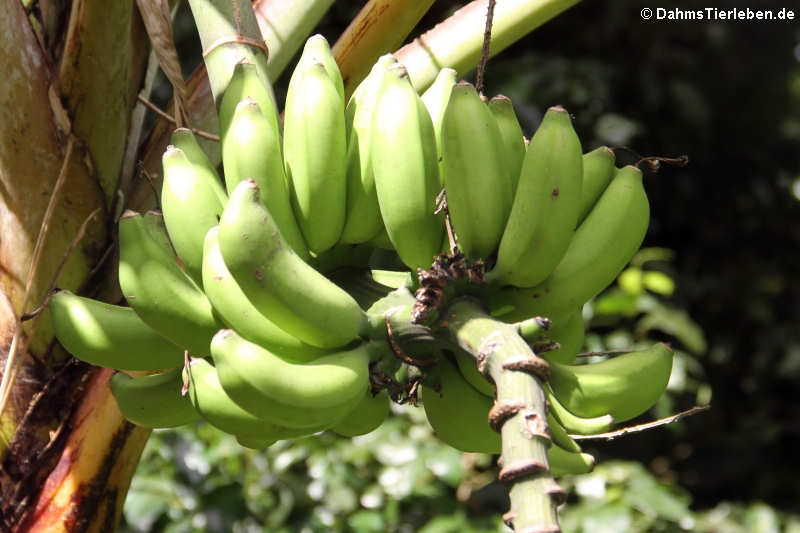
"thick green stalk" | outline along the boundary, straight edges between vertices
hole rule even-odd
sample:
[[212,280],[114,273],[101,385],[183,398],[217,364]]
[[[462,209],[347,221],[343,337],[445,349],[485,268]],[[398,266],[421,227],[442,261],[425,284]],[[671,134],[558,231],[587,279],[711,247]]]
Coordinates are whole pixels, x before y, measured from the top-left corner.
[[514,326],[492,319],[473,299],[463,298],[453,302],[442,321],[461,348],[475,357],[483,373],[490,375],[496,385],[497,394],[494,407],[490,413],[490,423],[501,432],[502,452],[499,479],[508,485],[511,505],[504,518],[517,532],[560,533],[556,508],[563,500],[564,493],[551,476],[547,459],[547,450],[551,443],[546,421],[546,408],[542,382],[535,372],[547,370],[547,363],[535,355]]
[[202,45],[205,63],[214,100],[217,102],[227,87],[236,64],[244,60],[255,64],[266,85],[271,88],[271,81],[268,75],[267,56],[260,46],[264,46],[264,40],[262,36],[249,0],[188,0]]
[[[405,65],[416,89],[421,92],[432,83],[440,69],[444,67],[454,68],[461,77],[478,65],[483,43],[488,0],[475,0],[460,9],[450,17],[396,52],[397,60]],[[576,0],[504,0],[496,3],[493,19],[490,57],[500,52],[536,28],[580,1]]]
[[290,2],[283,0],[256,0],[252,6],[262,34],[269,48],[269,54],[267,72],[271,80],[277,79],[286,67],[291,59],[299,49],[333,3],[333,0],[294,0]]

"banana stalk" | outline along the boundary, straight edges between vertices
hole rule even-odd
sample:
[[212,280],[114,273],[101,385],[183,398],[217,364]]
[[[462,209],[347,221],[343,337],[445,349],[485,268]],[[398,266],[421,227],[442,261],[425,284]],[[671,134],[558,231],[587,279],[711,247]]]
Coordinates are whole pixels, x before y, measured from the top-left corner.
[[530,371],[530,363],[541,362],[514,327],[491,318],[471,299],[459,299],[448,308],[446,322],[448,331],[461,348],[480,361],[496,385],[497,392],[495,406],[489,416],[500,429],[502,444],[500,479],[509,485],[510,510],[503,518],[516,531],[537,531],[560,532],[556,508],[564,500],[564,492],[553,479],[547,459],[547,450],[552,442],[547,428],[545,399],[542,380]]

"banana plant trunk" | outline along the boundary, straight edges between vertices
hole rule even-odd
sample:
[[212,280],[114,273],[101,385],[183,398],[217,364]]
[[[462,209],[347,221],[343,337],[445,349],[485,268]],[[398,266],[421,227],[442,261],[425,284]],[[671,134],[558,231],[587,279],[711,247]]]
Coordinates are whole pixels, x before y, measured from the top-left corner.
[[[149,38],[139,10],[163,10],[163,0],[109,2],[102,0],[4,0],[0,21],[0,162],[0,371],[4,380],[0,398],[0,532],[75,532],[114,531],[119,521],[127,489],[150,431],[126,422],[106,386],[113,372],[75,361],[55,340],[47,311],[34,314],[53,285],[112,302],[122,300],[116,281],[114,250],[116,215],[125,207],[142,210],[155,204],[151,183],[132,169],[145,168],[159,187],[160,159],[173,126],[161,119],[144,143],[140,143],[142,107],[137,105],[137,95],[152,77],[154,61]],[[478,53],[486,0],[475,1],[439,29],[401,50],[419,90],[432,81],[431,62],[457,68],[463,75],[474,66]],[[351,31],[335,47],[350,89],[355,86],[374,58],[401,43],[432,2],[394,2],[409,6],[404,23],[369,15],[387,1],[371,0]],[[329,0],[257,0],[253,6],[270,50],[269,76],[277,76],[333,1]],[[498,21],[512,21],[496,52],[580,0],[514,0],[508,18],[496,14]],[[208,78],[201,68],[185,83],[184,116],[193,127],[215,131],[216,119]],[[248,0],[229,0],[240,4],[250,10]],[[447,48],[460,51],[453,57],[445,55]]]

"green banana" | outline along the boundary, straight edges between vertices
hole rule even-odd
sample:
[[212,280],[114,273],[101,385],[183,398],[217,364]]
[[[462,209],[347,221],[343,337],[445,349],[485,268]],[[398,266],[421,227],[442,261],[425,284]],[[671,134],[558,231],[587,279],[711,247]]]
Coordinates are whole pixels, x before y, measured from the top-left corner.
[[347,187],[346,168],[346,140],[343,95],[337,91],[336,82],[329,74],[325,63],[319,59],[319,47],[307,44],[289,82],[284,113],[284,160],[293,209],[300,228],[310,251],[316,255],[328,249],[338,241],[345,223]]
[[474,357],[462,350],[455,350],[454,353],[457,366],[462,377],[475,389],[484,395],[490,398],[495,398],[495,384],[482,374],[480,372],[477,367],[477,363]]
[[578,218],[578,226],[586,218],[614,176],[615,172],[615,153],[608,147],[602,146],[583,155],[583,184],[581,196],[581,205]]
[[208,229],[216,225],[224,207],[226,196],[220,182],[204,168],[191,163],[183,151],[175,146],[169,146],[163,154],[162,161],[164,171],[161,201],[163,212],[163,219],[171,242],[186,270],[197,283],[201,283],[203,240]]
[[548,449],[547,453],[550,472],[553,477],[560,477],[566,475],[586,474],[592,471],[595,464],[595,460],[593,456],[587,453],[580,453],[570,452],[553,443]]
[[120,410],[127,419],[140,426],[152,428],[162,428],[175,427],[193,422],[201,418],[187,397],[181,394],[182,385],[181,368],[177,368],[163,373],[136,377],[132,377],[122,373],[115,373],[110,382],[110,388]]
[[515,195],[526,150],[525,140],[521,126],[515,113],[511,99],[503,95],[495,95],[488,103],[488,107],[495,118],[501,135],[504,158],[512,184],[512,197]]
[[378,59],[367,77],[358,85],[348,102],[345,112],[346,116],[345,121],[347,136],[347,211],[345,224],[339,240],[344,243],[360,243],[368,241],[384,230],[376,191],[370,151],[372,138],[372,127],[377,97],[388,67],[398,62],[391,54],[386,54]]
[[384,226],[381,231],[375,236],[368,241],[367,240],[367,244],[375,248],[379,248],[382,250],[393,251],[395,250],[394,246],[389,237],[387,229]]
[[579,453],[582,451],[578,443],[573,438],[568,435],[566,430],[550,410],[548,411],[547,416],[548,431],[551,437],[552,442],[554,446],[558,446],[566,451],[573,453]]
[[394,271],[388,270],[372,269],[371,272],[372,278],[377,282],[385,286],[395,289],[402,287],[412,287],[415,281],[413,276],[410,272],[404,271]]
[[500,435],[491,429],[488,423],[488,413],[492,406],[492,400],[475,389],[463,378],[456,367],[446,360],[442,360],[436,365],[437,373],[431,378],[432,382],[438,375],[440,391],[424,382],[422,389],[422,400],[426,416],[437,437],[447,444],[459,450],[467,452],[499,453],[501,446]]
[[230,194],[241,181],[251,178],[259,185],[261,202],[266,206],[284,237],[295,252],[305,260],[309,258],[308,249],[295,219],[290,202],[281,150],[280,135],[275,124],[268,120],[254,100],[246,98],[236,106],[226,135],[221,138],[221,146],[226,186]]
[[608,414],[590,418],[580,417],[572,413],[563,406],[554,395],[549,384],[545,384],[544,389],[546,397],[550,410],[565,430],[573,434],[590,435],[608,431],[614,426],[614,418]]
[[456,83],[457,79],[457,71],[451,68],[441,68],[431,86],[422,94],[421,98],[432,120],[437,148],[437,159],[439,162],[439,168],[440,186],[444,188],[444,172],[442,168],[442,140],[441,136],[443,119],[451,95],[452,89]]
[[119,265],[119,280],[123,295],[139,317],[157,332],[176,344],[185,348],[195,355],[208,355],[209,340],[222,325],[214,315],[212,306],[200,288],[177,264],[169,242],[161,215],[153,211],[143,215],[127,210],[119,221],[120,260]]
[[381,425],[388,415],[390,410],[390,401],[388,395],[384,389],[375,396],[368,390],[363,398],[349,414],[341,421],[332,427],[331,430],[339,435],[346,437],[351,437],[364,435],[373,431]]
[[584,417],[594,417],[608,413],[612,415],[617,422],[628,420],[646,411],[656,402],[666,388],[671,373],[673,353],[667,344],[659,343],[645,350],[625,354],[593,364],[573,366],[550,363],[551,376],[549,383],[555,396],[563,406],[571,412]]
[[546,333],[546,338],[559,343],[561,348],[544,352],[538,354],[549,362],[556,362],[564,364],[571,363],[584,344],[585,332],[582,314],[582,310],[579,309],[566,317],[554,323]]
[[240,407],[225,393],[219,381],[216,369],[207,361],[203,359],[193,359],[190,365],[188,375],[184,370],[184,377],[188,379],[189,386],[188,395],[191,403],[203,419],[211,425],[225,432],[250,439],[256,439],[264,441],[275,441],[305,436],[326,429],[326,427],[303,429],[289,428],[276,425],[261,419],[251,414]]
[[205,183],[209,183],[223,205],[227,202],[227,197],[221,180],[214,165],[211,161],[206,153],[200,145],[192,130],[185,128],[176,128],[171,135],[171,145],[181,149],[191,165],[195,168],[196,172],[203,175],[201,179]]
[[478,94],[474,86],[466,82],[460,82],[453,87],[442,122],[441,143],[443,176],[447,195],[447,206],[455,231],[459,248],[469,259],[486,258],[496,250],[504,231],[512,205],[512,185],[503,147],[501,134],[494,116]]
[[366,318],[354,299],[302,260],[286,243],[269,212],[259,201],[259,188],[251,179],[240,183],[233,192],[220,220],[218,239],[224,261],[233,277],[255,307],[284,331],[308,344],[323,348],[330,348],[342,346],[357,338]]
[[206,235],[204,250],[203,279],[204,291],[218,314],[225,324],[234,329],[243,337],[248,340],[266,347],[285,358],[300,362],[306,362],[323,355],[324,351],[304,343],[280,328],[271,320],[257,310],[233,278],[226,265],[219,247],[218,233],[219,229],[216,225]]
[[220,136],[222,140],[226,137],[237,106],[242,101],[246,99],[255,100],[261,111],[270,122],[270,131],[279,131],[277,110],[272,95],[271,85],[267,79],[259,74],[259,69],[255,64],[247,62],[240,62],[235,65],[230,81],[219,101],[218,113],[220,125]]
[[264,348],[243,339],[232,330],[222,330],[212,339],[211,351],[220,382],[228,396],[244,409],[260,418],[279,425],[295,428],[317,427],[329,423],[333,426],[352,411],[361,400],[369,385],[368,376],[368,364],[371,354],[376,348],[376,343],[366,343],[350,350],[329,354],[305,364],[293,363],[282,359]]
[[336,89],[341,98],[344,99],[344,85],[342,75],[328,42],[322,34],[316,34],[309,37],[306,42],[302,54],[301,60],[312,61],[320,63],[324,66],[327,73],[333,82]]
[[504,321],[510,322],[534,316],[548,316],[555,321],[578,308],[613,282],[640,246],[648,227],[649,219],[649,204],[642,183],[642,174],[636,167],[628,166],[619,170],[590,213],[578,228],[563,258],[553,272],[545,281],[530,289],[506,288],[487,294],[487,302],[493,315],[502,317]]
[[77,358],[94,365],[123,370],[155,370],[174,367],[182,364],[184,350],[161,336],[141,320],[131,308],[113,305],[76,295],[63,289],[51,297],[49,307],[56,337],[65,349]]
[[376,187],[381,214],[390,240],[402,260],[412,271],[430,266],[434,257],[440,250],[444,226],[442,218],[434,214],[435,202],[440,190],[435,139],[432,123],[427,111],[411,83],[405,68],[398,64],[388,70],[377,101],[373,127],[372,161]]
[[500,243],[496,266],[487,276],[487,281],[513,285],[517,287],[533,287],[548,277],[565,253],[575,230],[581,199],[582,165],[582,152],[580,142],[574,130],[568,113],[564,108],[557,106],[549,109],[532,139],[524,158],[517,189],[510,215]]

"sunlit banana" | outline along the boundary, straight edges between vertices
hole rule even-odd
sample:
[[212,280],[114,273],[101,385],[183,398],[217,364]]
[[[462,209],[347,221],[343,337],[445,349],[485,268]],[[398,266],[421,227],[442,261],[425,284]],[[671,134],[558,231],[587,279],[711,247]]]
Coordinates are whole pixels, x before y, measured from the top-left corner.
[[559,343],[560,348],[553,350],[543,352],[539,355],[551,363],[553,361],[564,364],[568,364],[572,362],[584,344],[585,330],[582,314],[582,310],[579,309],[563,319],[554,322],[550,329],[546,331],[546,339]]
[[511,181],[512,187],[512,196],[515,195],[522,165],[526,151],[525,141],[522,129],[515,113],[511,99],[503,95],[497,95],[488,102],[489,109],[494,116],[501,134],[504,157]]
[[571,434],[590,435],[608,431],[614,426],[614,418],[608,414],[589,418],[577,416],[565,408],[553,394],[549,384],[545,384],[544,389],[549,408],[549,410],[566,430]]
[[593,364],[572,366],[550,363],[551,378],[549,382],[554,394],[565,408],[579,416],[592,417],[609,413],[618,423],[639,415],[654,405],[665,389],[671,373],[673,352],[667,344],[659,343],[648,349],[624,354]]
[[332,431],[342,436],[351,437],[362,435],[372,432],[380,426],[389,414],[390,406],[390,401],[388,395],[384,389],[377,394],[373,396],[371,392],[367,391],[363,398],[349,414],[341,421],[331,428]]
[[290,202],[280,142],[280,135],[275,124],[268,119],[254,100],[247,98],[236,106],[226,135],[221,138],[221,146],[226,186],[230,194],[241,181],[251,178],[259,185],[261,202],[266,206],[284,237],[294,251],[304,259],[308,259],[308,249],[295,219]]
[[159,333],[174,343],[187,349],[194,355],[208,355],[210,340],[214,333],[223,326],[214,315],[212,306],[200,288],[178,265],[173,251],[169,247],[168,239],[161,215],[155,211],[143,215],[128,210],[119,221],[120,254],[119,271],[120,288],[127,301],[141,319]]
[[368,75],[358,86],[351,97],[346,108],[347,156],[347,210],[346,221],[340,239],[344,243],[360,243],[368,241],[383,231],[384,227],[379,208],[370,153],[372,140],[372,127],[377,97],[388,67],[398,62],[391,54],[386,54],[378,59]]
[[512,205],[512,184],[502,145],[503,141],[495,118],[478,94],[474,86],[466,82],[461,82],[453,86],[443,119],[441,133],[443,177],[447,194],[447,206],[455,231],[459,248],[468,258],[485,258],[494,253],[502,236]]
[[52,296],[49,305],[56,336],[64,348],[77,358],[94,365],[124,370],[154,370],[174,367],[182,364],[184,350],[161,336],[141,320],[131,308],[118,306],[79,296],[63,289]]
[[575,233],[563,258],[550,276],[543,283],[529,289],[506,288],[487,294],[487,300],[492,314],[503,317],[505,321],[522,320],[531,316],[547,316],[555,320],[572,312],[612,283],[640,246],[649,225],[649,204],[642,183],[642,174],[636,167],[628,166],[617,171],[615,177],[603,193],[590,213]]
[[551,411],[548,411],[547,416],[548,431],[554,446],[558,446],[566,451],[573,453],[580,453],[582,450],[576,441],[571,437],[569,435],[566,430],[556,417],[552,413]]
[[474,388],[486,396],[492,398],[495,396],[495,384],[482,374],[480,372],[477,367],[477,363],[474,357],[462,350],[454,351],[456,361],[459,371],[464,379]]
[[204,251],[203,274],[203,282],[204,290],[214,308],[226,325],[236,330],[238,334],[248,340],[269,348],[284,358],[302,362],[319,357],[324,351],[306,344],[283,330],[272,321],[256,309],[234,279],[226,266],[219,247],[218,234],[218,227],[213,227],[206,235]]
[[287,93],[284,117],[284,155],[286,171],[294,213],[309,249],[314,253],[320,253],[334,245],[339,239],[345,221],[347,184],[346,173],[346,142],[343,95],[338,91],[336,82],[329,74],[324,63],[317,58],[319,47],[307,45],[291,77]]
[[432,120],[436,142],[440,173],[440,185],[444,187],[442,164],[442,146],[441,133],[443,120],[452,89],[457,80],[457,71],[447,67],[440,70],[430,87],[422,94],[421,98]]
[[295,428],[317,427],[327,423],[334,425],[345,417],[361,400],[369,385],[368,376],[368,362],[378,343],[364,343],[353,349],[333,353],[304,364],[289,362],[261,347],[243,339],[231,330],[222,330],[212,339],[211,350],[219,380],[228,396],[244,409],[258,417],[279,425]]
[[333,82],[341,98],[344,99],[344,88],[342,76],[338,65],[327,40],[320,34],[316,34],[309,37],[305,44],[300,61],[306,61],[317,62],[323,64],[328,75]]
[[593,456],[587,453],[582,453],[570,452],[553,443],[548,449],[547,453],[550,472],[554,477],[560,477],[566,475],[573,475],[589,473],[593,470],[595,464],[595,460]]
[[410,82],[406,69],[399,64],[389,68],[378,97],[373,127],[372,161],[377,193],[382,217],[390,240],[403,262],[412,270],[429,267],[434,257],[440,250],[444,226],[442,217],[434,214],[435,202],[440,190],[435,139],[431,119],[424,105]]
[[193,164],[179,147],[169,146],[162,156],[162,161],[164,173],[161,200],[164,221],[171,243],[187,271],[197,283],[201,283],[203,240],[208,229],[216,225],[224,207],[226,196],[221,184],[207,168]]
[[271,124],[270,130],[279,131],[278,124],[278,116],[269,81],[261,76],[256,65],[248,62],[240,62],[234,66],[231,79],[222,96],[219,100],[219,106],[218,113],[220,125],[220,136],[223,140],[227,135],[228,129],[233,118],[236,107],[242,101],[246,99],[252,99],[258,104],[259,108]]
[[581,198],[581,206],[578,219],[578,225],[585,219],[612,179],[615,173],[615,154],[611,149],[605,146],[602,146],[592,151],[587,153],[583,157],[583,184]]
[[233,277],[255,307],[279,327],[305,343],[322,348],[343,346],[357,337],[366,317],[353,298],[306,263],[292,250],[281,235],[270,213],[259,201],[259,188],[251,179],[239,184],[233,192],[220,221],[218,239],[224,261]]
[[188,397],[182,396],[181,391],[183,385],[180,368],[162,373],[138,377],[131,377],[123,373],[118,373],[113,376],[110,382],[111,390],[123,415],[133,423],[144,427],[157,428],[174,427],[190,423],[201,418],[195,410]]
[[251,414],[240,407],[227,395],[220,384],[216,370],[209,362],[203,359],[193,359],[189,368],[188,375],[184,372],[189,384],[188,396],[191,403],[203,419],[213,426],[228,433],[253,439],[274,441],[304,436],[326,429],[326,427],[303,429],[292,429],[270,423]]
[[495,281],[520,287],[531,287],[543,281],[553,270],[566,251],[574,232],[581,202],[582,154],[580,142],[574,130],[568,112],[558,105],[549,109],[531,141],[524,158],[514,202],[498,251],[497,264],[487,277],[487,281]]
[[475,389],[463,378],[456,367],[447,360],[442,360],[436,366],[440,390],[436,389],[432,379],[422,387],[422,398],[426,416],[437,437],[452,447],[466,452],[499,453],[501,446],[500,435],[489,427],[488,414],[492,406],[492,400]]

